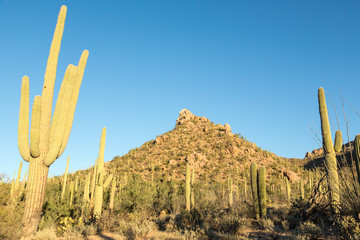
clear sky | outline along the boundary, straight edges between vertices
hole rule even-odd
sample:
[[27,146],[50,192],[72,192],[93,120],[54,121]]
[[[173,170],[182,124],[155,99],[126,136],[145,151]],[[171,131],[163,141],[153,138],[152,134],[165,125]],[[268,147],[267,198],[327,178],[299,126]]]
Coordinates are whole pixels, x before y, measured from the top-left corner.
[[[83,49],[88,49],[90,53],[81,88],[71,135],[65,152],[50,168],[50,176],[62,174],[65,169],[67,156],[70,156],[70,171],[91,167],[98,155],[99,141],[102,128],[107,127],[105,160],[109,161],[116,155],[124,155],[130,150],[174,128],[178,112],[184,108],[199,116],[204,116],[216,123],[229,123],[234,133],[239,133],[262,148],[281,156],[303,158],[306,152],[319,147],[312,137],[311,129],[318,132],[320,128],[317,100],[317,89],[322,86],[334,102],[338,113],[341,129],[346,137],[346,129],[342,112],[340,90],[351,105],[345,102],[344,108],[349,121],[349,133],[351,141],[359,132],[360,120],[352,108],[360,112],[359,92],[360,88],[360,1],[238,1],[184,0],[84,1],[32,1],[0,0],[0,80],[2,88],[0,99],[2,106],[0,149],[0,172],[11,176],[22,160],[17,147],[17,129],[19,110],[21,79],[24,75],[30,76],[30,100],[41,93],[45,68],[60,5],[67,5],[68,11],[59,59],[55,92],[56,98],[67,64],[76,64]],[[337,129],[333,106],[327,101],[331,117]]]

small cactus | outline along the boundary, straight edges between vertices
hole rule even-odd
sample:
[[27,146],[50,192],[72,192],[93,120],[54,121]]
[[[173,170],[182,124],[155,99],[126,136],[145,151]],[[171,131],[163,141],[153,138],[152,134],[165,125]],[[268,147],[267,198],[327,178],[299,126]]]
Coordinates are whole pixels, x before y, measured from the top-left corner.
[[360,183],[360,133],[358,136],[357,134],[354,140],[354,156],[356,157],[354,157],[357,173],[359,185]]
[[340,153],[342,149],[342,140],[343,142],[342,136],[342,132],[339,130],[337,130],[335,134],[334,148],[335,152],[336,153]]
[[232,185],[233,185],[231,176],[229,176],[228,179],[228,184],[229,200],[229,207],[231,208],[233,205],[233,189]]
[[69,164],[69,158],[68,156],[66,168],[63,178],[62,190],[61,195],[61,199],[63,199],[65,193],[67,180],[67,176]]
[[299,182],[300,186],[300,199],[304,199],[304,184],[302,179],[300,179],[300,184]]
[[110,198],[109,207],[110,211],[113,211],[114,205],[115,194],[116,188],[116,177],[114,177],[112,181],[112,185],[110,194]]

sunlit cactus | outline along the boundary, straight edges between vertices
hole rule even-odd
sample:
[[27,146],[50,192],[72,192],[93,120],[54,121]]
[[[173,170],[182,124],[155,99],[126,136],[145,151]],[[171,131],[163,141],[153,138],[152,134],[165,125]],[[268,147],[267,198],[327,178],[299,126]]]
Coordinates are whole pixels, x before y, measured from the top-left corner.
[[338,212],[337,208],[340,204],[339,185],[338,170],[337,165],[337,161],[333,145],[331,134],[325,97],[324,90],[323,88],[319,88],[318,92],[318,96],[319,110],[321,120],[322,140],[325,157],[325,165],[327,173],[327,178],[330,195],[330,200],[333,211]]
[[302,179],[301,178],[299,184],[301,185],[299,186],[300,190],[300,199],[304,199],[304,184]]
[[233,184],[231,176],[229,176],[228,179],[228,190],[229,196],[228,194],[229,200],[229,207],[231,208],[233,205]]
[[106,128],[104,127],[102,131],[101,136],[99,152],[97,168],[96,175],[95,191],[94,198],[94,205],[93,216],[98,219],[99,219],[102,213],[103,196],[104,182],[104,177],[105,173],[104,166],[104,156],[105,146],[106,132]]
[[78,67],[73,65],[69,65],[66,71],[64,79],[62,83],[56,104],[54,113],[52,118],[53,97],[58,59],[67,10],[66,6],[62,6],[59,15],[52,43],[45,73],[43,89],[41,97],[36,96],[33,104],[31,118],[30,141],[29,140],[29,78],[25,75],[22,80],[18,134],[18,143],[20,154],[25,161],[29,162],[29,173],[25,209],[23,217],[23,229],[21,239],[30,239],[37,229],[44,200],[46,184],[49,167],[56,159],[60,157],[66,147],[71,130],[78,96],[88,56],[88,51],[84,51],[81,56]]
[[191,206],[194,207],[195,205],[195,196],[194,191],[195,175],[195,170],[193,166],[192,170],[191,181],[191,196],[190,194]]
[[191,182],[190,171],[189,162],[187,162],[186,165],[186,177],[185,186],[186,202],[186,209],[189,213],[190,212],[191,206],[191,202],[190,198],[191,194]]
[[69,158],[68,156],[67,163],[65,173],[64,173],[62,186],[61,199],[63,199],[65,193],[67,180],[67,176],[69,164]]
[[90,172],[89,172],[86,177],[84,187],[84,205],[86,205],[89,201],[89,195],[90,179]]
[[291,198],[291,185],[287,177],[285,177],[285,182],[286,192],[287,198],[290,202]]
[[354,157],[357,173],[358,181],[360,185],[360,133],[358,136],[357,134],[354,140]]
[[112,183],[110,195],[109,207],[110,211],[113,211],[114,205],[115,194],[116,188],[116,178],[115,176],[112,180]]
[[251,188],[253,197],[253,201],[255,213],[256,218],[259,218],[260,216],[260,209],[258,195],[258,191],[257,176],[258,172],[257,169],[257,165],[254,163],[252,163],[250,168],[250,172]]
[[339,130],[337,130],[335,134],[334,149],[335,153],[340,153],[342,149],[342,140],[343,142],[342,136],[342,132]]
[[260,212],[260,217],[263,218],[266,216],[266,203],[267,199],[266,190],[266,173],[264,165],[259,168],[258,175],[258,193]]

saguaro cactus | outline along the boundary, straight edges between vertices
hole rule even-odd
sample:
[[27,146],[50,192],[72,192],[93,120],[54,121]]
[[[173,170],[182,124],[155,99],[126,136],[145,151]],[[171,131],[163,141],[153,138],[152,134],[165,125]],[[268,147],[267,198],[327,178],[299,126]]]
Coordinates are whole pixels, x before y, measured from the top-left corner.
[[194,191],[195,175],[195,170],[193,166],[192,170],[191,181],[191,197],[190,195],[191,201],[191,206],[194,207],[195,205],[195,196]]
[[45,194],[46,183],[49,167],[64,151],[70,134],[80,87],[88,55],[88,51],[84,51],[81,56],[78,67],[70,64],[67,69],[61,86],[53,117],[51,119],[52,111],[53,96],[56,74],[56,70],[67,10],[66,6],[62,6],[59,15],[52,43],[45,73],[42,96],[36,96],[33,104],[32,111],[30,137],[30,145],[29,142],[29,78],[25,75],[22,80],[18,134],[18,144],[20,153],[23,159],[29,163],[29,173],[25,209],[23,217],[23,229],[21,239],[30,239],[32,234],[36,231],[39,221]]
[[342,149],[342,132],[339,130],[337,130],[335,134],[335,138],[334,147],[335,153],[340,153]]
[[68,156],[66,168],[63,179],[62,190],[61,195],[61,199],[63,199],[65,193],[67,180],[67,175],[69,164],[69,158]]
[[116,177],[114,177],[112,181],[112,185],[110,195],[109,207],[110,211],[112,211],[114,207],[115,192],[116,190]]
[[253,200],[255,212],[256,218],[259,218],[260,216],[260,209],[258,196],[258,192],[257,175],[258,173],[257,169],[257,165],[254,163],[252,163],[250,169],[251,191],[252,189]]
[[103,194],[104,174],[105,176],[104,163],[104,154],[105,146],[106,132],[106,128],[104,127],[102,131],[101,136],[99,152],[97,169],[96,174],[96,179],[94,199],[94,209],[93,213],[95,218],[99,218],[100,217],[102,213]]
[[267,199],[266,190],[266,175],[265,168],[266,167],[262,166],[259,168],[258,177],[258,194],[260,210],[260,217],[263,218],[266,216],[266,197]]
[[89,201],[89,195],[90,179],[90,172],[89,172],[86,177],[85,181],[84,190],[84,205],[86,205]]
[[299,182],[300,186],[300,199],[304,199],[304,184],[302,179],[300,179],[300,184]]
[[189,162],[187,162],[186,165],[186,179],[185,184],[186,184],[185,188],[186,200],[186,209],[189,213],[190,211],[191,206],[190,202],[191,190],[191,186],[190,171]]
[[231,208],[233,205],[233,184],[231,176],[229,176],[228,179],[228,190],[229,196],[228,194],[229,200],[229,207]]
[[328,116],[328,114],[325,97],[324,90],[323,88],[319,88],[318,92],[319,114],[320,112],[323,146],[325,157],[325,162],[327,175],[327,179],[330,192],[330,198],[331,204],[333,211],[337,212],[337,207],[340,203],[339,188],[338,172],[337,165],[337,161],[335,153],[331,136],[330,126]]
[[354,148],[355,162],[357,173],[359,185],[360,183],[360,133],[358,136],[357,134],[354,140]]
[[285,177],[285,182],[286,190],[287,198],[290,202],[291,198],[291,185],[287,177]]

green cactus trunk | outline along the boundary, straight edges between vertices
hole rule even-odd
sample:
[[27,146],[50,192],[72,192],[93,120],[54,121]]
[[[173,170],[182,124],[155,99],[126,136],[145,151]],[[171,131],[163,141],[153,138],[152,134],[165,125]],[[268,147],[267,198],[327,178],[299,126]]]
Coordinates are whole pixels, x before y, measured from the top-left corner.
[[191,197],[191,186],[190,171],[189,162],[187,162],[186,165],[186,177],[185,186],[186,202],[186,209],[189,213],[190,212],[191,206],[190,195]]
[[321,121],[322,138],[323,142],[323,146],[325,157],[325,163],[327,174],[327,179],[330,192],[330,200],[333,212],[338,212],[338,206],[340,205],[339,184],[337,164],[337,161],[332,141],[327,109],[326,104],[325,96],[323,88],[319,88],[318,93],[319,110]]
[[343,142],[342,136],[342,132],[339,130],[337,130],[335,134],[334,149],[335,153],[340,153],[342,149],[342,140]]
[[105,174],[104,165],[104,154],[105,146],[106,132],[106,128],[103,128],[101,136],[99,152],[98,160],[98,164],[97,168],[95,189],[94,200],[94,206],[93,217],[97,219],[99,219],[102,213],[103,195],[103,187],[104,181],[103,179]]
[[257,165],[254,163],[252,163],[250,168],[250,172],[251,188],[253,197],[253,201],[255,213],[256,218],[258,219],[260,216],[260,209],[258,195],[258,187],[257,174],[258,176]]
[[95,163],[93,170],[93,177],[91,181],[91,186],[90,197],[91,209],[93,209],[94,199],[95,186],[96,180],[96,174],[97,168],[98,158],[97,160],[96,158]]
[[67,10],[66,6],[62,6],[59,15],[52,43],[45,73],[42,96],[36,96],[34,100],[31,117],[30,142],[29,141],[29,78],[24,76],[22,82],[18,131],[18,144],[20,154],[25,161],[29,162],[29,168],[27,193],[23,218],[23,226],[21,239],[30,239],[35,232],[38,226],[43,205],[49,167],[64,151],[70,134],[77,101],[83,75],[85,68],[88,55],[88,51],[84,51],[80,59],[79,66],[69,65],[66,71],[64,79],[61,85],[54,113],[52,118],[52,110],[53,96],[56,74],[56,70]]
[[263,218],[266,216],[266,210],[267,212],[266,205],[267,198],[266,191],[266,173],[264,165],[259,168],[258,179],[258,194],[260,210],[260,217]]
[[245,173],[244,175],[244,194],[246,200],[247,198],[247,181]]
[[67,163],[65,173],[64,173],[62,186],[61,199],[63,199],[65,193],[67,180],[67,176],[69,164],[69,158],[68,156]]

